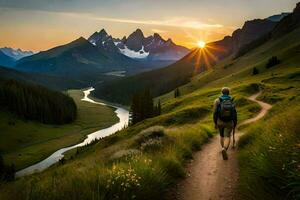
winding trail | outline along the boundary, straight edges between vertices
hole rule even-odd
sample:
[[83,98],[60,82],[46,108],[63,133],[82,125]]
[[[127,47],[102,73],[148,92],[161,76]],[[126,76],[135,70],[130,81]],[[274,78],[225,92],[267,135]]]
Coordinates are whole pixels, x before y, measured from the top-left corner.
[[[219,137],[214,137],[208,144],[204,145],[201,151],[197,152],[194,156],[194,160],[189,164],[188,169],[189,176],[176,186],[176,190],[175,199],[190,200],[231,200],[236,199],[235,194],[239,172],[237,156],[237,149],[228,149],[229,160],[225,161],[223,160],[220,152],[221,150],[219,142]],[[258,115],[243,122],[239,126],[255,122],[263,117],[272,106],[256,99],[261,94],[258,93],[248,98],[248,99],[257,103],[261,106],[261,110]],[[236,136],[237,141],[242,132],[237,131]]]

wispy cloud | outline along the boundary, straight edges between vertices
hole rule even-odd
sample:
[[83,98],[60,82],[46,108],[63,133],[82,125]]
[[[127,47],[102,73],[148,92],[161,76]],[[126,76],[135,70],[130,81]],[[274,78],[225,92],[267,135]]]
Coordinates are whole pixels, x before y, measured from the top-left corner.
[[140,20],[126,19],[116,18],[96,17],[91,17],[95,20],[105,21],[114,22],[124,23],[137,24],[151,25],[166,26],[176,27],[189,28],[196,29],[215,28],[222,28],[223,26],[224,25],[218,24],[213,24],[203,23],[199,21],[193,19],[183,18],[174,18],[167,20]]
[[141,20],[122,18],[117,18],[105,17],[95,16],[90,14],[78,13],[74,13],[64,12],[60,14],[62,14],[70,16],[84,17],[93,20],[111,22],[121,23],[136,24],[150,25],[163,26],[176,27],[187,28],[196,29],[223,28],[223,25],[219,24],[214,24],[204,23],[198,20],[192,18],[180,17],[175,17],[165,20]]
[[157,33],[165,33],[169,31],[158,29],[151,29],[152,32]]

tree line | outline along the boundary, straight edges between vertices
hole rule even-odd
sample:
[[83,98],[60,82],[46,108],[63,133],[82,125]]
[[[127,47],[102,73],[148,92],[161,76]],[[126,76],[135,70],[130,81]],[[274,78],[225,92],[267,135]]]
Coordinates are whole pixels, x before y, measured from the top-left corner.
[[26,84],[25,83],[13,80],[8,80],[0,83],[0,103],[1,107],[23,118],[30,120],[36,120],[43,123],[48,124],[62,124],[69,123],[75,120],[77,113],[77,108],[74,100],[70,97],[60,92],[53,91],[43,87],[42,86]]
[[132,125],[137,123],[145,119],[157,116],[161,114],[161,104],[159,100],[157,104],[158,105],[154,105],[153,98],[149,89],[147,89],[142,92],[133,95],[131,104],[130,113],[130,125]]

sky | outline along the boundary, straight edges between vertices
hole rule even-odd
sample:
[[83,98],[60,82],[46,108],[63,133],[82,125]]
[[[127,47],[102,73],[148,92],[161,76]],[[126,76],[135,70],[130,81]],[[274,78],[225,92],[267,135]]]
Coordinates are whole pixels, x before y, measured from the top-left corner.
[[176,43],[191,48],[196,46],[199,39],[208,42],[215,41],[221,39],[227,35],[231,35],[234,30],[243,26],[245,21],[258,18],[265,18],[272,15],[284,12],[291,12],[299,0],[0,0],[0,47],[6,46],[26,50],[41,51],[71,42],[81,36],[88,38],[91,34],[104,28],[111,36],[120,38],[127,36],[138,28],[142,29],[145,35],[148,36],[156,32],[166,39],[170,38]]

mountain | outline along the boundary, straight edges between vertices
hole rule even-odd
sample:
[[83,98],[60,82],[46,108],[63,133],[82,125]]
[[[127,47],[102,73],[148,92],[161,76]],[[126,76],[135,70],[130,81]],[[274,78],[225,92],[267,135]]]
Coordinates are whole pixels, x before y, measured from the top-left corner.
[[[96,97],[106,99],[110,101],[114,101],[118,103],[129,104],[133,94],[137,93],[146,88],[150,88],[153,95],[158,96],[164,93],[168,92],[181,85],[188,82],[193,75],[194,75],[213,68],[216,63],[223,59],[236,54],[246,46],[254,42],[263,37],[270,35],[274,35],[274,40],[277,32],[282,32],[282,30],[289,30],[288,26],[295,27],[299,21],[297,13],[299,3],[293,13],[285,17],[279,22],[275,22],[268,19],[257,19],[245,22],[242,28],[234,31],[232,35],[224,37],[222,40],[210,43],[206,45],[206,48],[202,49],[194,49],[185,57],[171,65],[163,68],[116,80],[99,85],[97,85],[94,94]],[[258,44],[246,50],[249,51],[258,46]],[[289,24],[291,26],[283,25],[285,24]]]
[[98,47],[107,51],[115,52],[119,52],[131,58],[138,59],[146,59],[150,61],[155,61],[166,60],[175,61],[180,59],[186,55],[190,50],[182,46],[176,45],[171,39],[165,40],[157,33],[148,37],[145,37],[142,31],[138,29],[128,36],[128,39],[125,35],[122,39],[112,38],[112,36],[108,35],[103,28],[100,32],[96,32],[87,39],[93,44]]
[[291,14],[288,15],[282,19],[271,33],[272,37],[277,38],[292,31],[300,26],[300,2],[298,3],[297,3],[296,7]]
[[227,36],[223,39],[218,41],[207,44],[207,47],[210,48],[210,53],[214,55],[218,60],[221,60],[226,57],[233,54],[239,54],[239,51],[252,42],[258,40],[258,39],[267,35],[271,32],[278,23],[278,22],[270,20],[268,18],[264,19],[256,19],[248,21],[245,22],[242,28],[238,29],[233,32],[231,36]]
[[286,13],[276,16],[280,16],[281,20],[277,22],[275,27],[270,31],[266,34],[259,37],[255,40],[248,43],[239,49],[236,53],[236,58],[241,56],[247,53],[253,49],[257,48],[257,47],[262,45],[268,41],[274,39],[280,38],[281,36],[285,35],[290,32],[291,32],[299,27],[300,27],[300,3],[298,3],[292,13]]
[[105,52],[99,47],[95,46],[82,37],[65,45],[59,46],[49,50],[45,51],[20,59],[16,64],[15,69],[28,72],[41,73],[61,77],[83,81],[87,85],[93,84],[94,82],[101,81],[107,77],[104,73],[115,71],[125,71],[126,73],[130,73],[136,70],[138,62],[135,61],[121,54],[113,54]]
[[0,65],[8,67],[11,67],[15,65],[16,60],[13,58],[7,55],[1,51],[0,52]]
[[30,56],[34,54],[34,52],[30,51],[24,51],[20,49],[15,49],[7,47],[3,47],[5,48],[0,48],[0,52],[1,51],[8,56],[9,56],[15,59],[16,60],[18,60],[24,57]]
[[89,41],[95,46],[102,50],[103,52],[116,53],[116,54],[120,53],[119,49],[115,46],[112,36],[108,35],[106,31],[103,28],[100,32],[96,32],[88,38],[88,42]]

